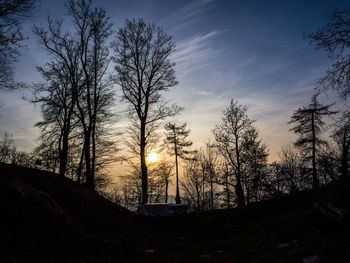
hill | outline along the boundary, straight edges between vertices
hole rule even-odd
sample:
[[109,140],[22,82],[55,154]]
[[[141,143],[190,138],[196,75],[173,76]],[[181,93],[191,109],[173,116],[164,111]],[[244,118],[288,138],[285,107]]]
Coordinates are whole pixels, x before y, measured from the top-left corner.
[[250,205],[241,209],[220,210],[201,213],[192,213],[178,218],[160,219],[141,218],[80,185],[68,179],[52,173],[9,165],[0,163],[0,199],[1,213],[0,262],[224,262],[304,262],[350,262],[350,180],[345,180],[336,182],[314,191],[307,191]]
[[147,232],[140,220],[131,212],[115,204],[67,178],[52,173],[0,163],[0,204],[1,210],[0,262],[117,262],[130,262],[141,257],[140,252],[146,241],[138,234]]

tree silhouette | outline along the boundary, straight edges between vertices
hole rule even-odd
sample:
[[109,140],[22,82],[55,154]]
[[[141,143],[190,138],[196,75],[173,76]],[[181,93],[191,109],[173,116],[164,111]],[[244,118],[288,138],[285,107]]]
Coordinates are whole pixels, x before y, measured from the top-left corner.
[[93,8],[90,0],[82,0],[78,1],[68,0],[67,5],[68,13],[72,16],[73,22],[78,30],[80,54],[80,65],[82,70],[84,82],[83,88],[77,101],[78,117],[81,123],[84,137],[84,143],[83,147],[84,151],[86,179],[86,183],[89,188],[95,189],[95,176],[97,157],[96,153],[98,132],[98,127],[101,127],[110,117],[110,113],[109,109],[113,103],[114,95],[109,82],[107,80],[106,73],[109,63],[109,52],[107,42],[108,37],[112,34],[111,25],[104,9],[100,8]]
[[30,16],[38,0],[7,0],[5,1],[0,1],[0,88],[13,88],[12,77],[12,73],[11,63],[15,60],[18,55],[18,51],[17,50],[24,38],[22,31],[22,24],[25,19]]
[[268,153],[267,146],[263,144],[259,136],[257,129],[253,125],[248,129],[247,129],[243,135],[242,142],[242,152],[241,157],[242,159],[243,183],[245,187],[246,197],[246,201],[248,205],[252,201],[257,202],[263,198],[263,185],[266,173],[267,161]]
[[350,56],[349,52],[350,44],[349,37],[350,39],[350,9],[341,11],[337,10],[331,15],[331,21],[324,27],[314,33],[308,34],[305,36],[311,43],[315,43],[317,48],[326,50],[329,56],[334,62],[332,66],[320,80],[319,83],[324,89],[332,88],[338,92],[341,98],[346,99],[350,94]]
[[14,158],[16,153],[16,149],[12,134],[5,132],[2,139],[0,139],[0,162],[12,163],[10,162],[12,162]]
[[34,97],[31,102],[40,104],[42,116],[43,120],[35,124],[37,127],[41,128],[42,138],[46,137],[46,140],[56,141],[59,160],[59,174],[63,176],[66,174],[67,164],[69,156],[69,141],[74,125],[74,110],[77,98],[74,94],[75,90],[75,86],[71,85],[72,81],[72,76],[70,76],[68,67],[58,61],[54,61],[43,67],[38,67],[38,71],[40,72],[46,83],[35,85],[34,88]]
[[248,118],[247,113],[247,107],[239,104],[237,100],[231,100],[230,104],[223,112],[222,123],[214,128],[213,132],[216,142],[216,144],[220,152],[235,175],[236,182],[235,189],[237,200],[238,206],[245,206],[245,200],[243,188],[242,183],[242,156],[241,158],[242,150],[242,146],[244,133],[251,127],[252,121]]
[[169,149],[168,154],[175,156],[176,183],[176,204],[180,204],[181,202],[180,194],[179,189],[179,175],[178,168],[179,170],[178,158],[185,159],[183,160],[191,159],[196,152],[197,151],[186,150],[186,148],[191,147],[193,142],[185,139],[189,136],[190,130],[186,128],[186,123],[178,127],[175,123],[168,122],[165,126],[166,135],[165,142],[168,146]]
[[327,116],[337,113],[329,110],[332,105],[323,105],[318,102],[317,98],[319,94],[317,94],[311,97],[311,102],[308,107],[302,107],[295,111],[291,117],[289,124],[296,124],[290,130],[299,135],[299,137],[295,143],[296,146],[300,147],[304,147],[305,151],[309,153],[309,155],[311,151],[312,168],[312,172],[313,188],[316,188],[319,184],[319,179],[317,175],[316,160],[317,151],[317,147],[327,142],[320,138],[321,129],[324,124],[322,120],[322,116]]
[[281,147],[281,149],[278,153],[279,159],[279,176],[283,182],[282,182],[286,189],[286,192],[291,193],[298,191],[304,188],[306,184],[302,177],[302,172],[305,162],[302,157],[300,152],[293,144],[288,144]]
[[168,203],[168,199],[169,193],[168,195],[169,189],[169,185],[171,181],[172,172],[174,165],[171,163],[167,161],[161,161],[156,167],[154,173],[156,173],[161,180],[160,184],[164,186],[164,202],[167,203]]
[[204,187],[205,180],[204,175],[201,170],[201,164],[199,158],[194,158],[186,161],[184,168],[184,179],[182,183],[182,186],[184,190],[185,196],[189,202],[191,208],[194,204],[194,209],[198,211],[202,211],[204,206]]
[[342,177],[347,177],[349,173],[348,171],[349,169],[349,164],[348,166],[350,151],[350,112],[346,111],[347,112],[344,112],[339,120],[335,125],[335,129],[333,132],[332,136],[336,143],[339,149],[340,153],[341,166],[340,168]]
[[175,45],[170,36],[165,33],[162,28],[156,27],[152,24],[146,24],[143,19],[126,20],[124,27],[118,31],[116,41],[113,43],[115,68],[116,73],[113,80],[121,87],[122,95],[123,100],[129,104],[129,114],[136,120],[139,127],[139,146],[140,162],[142,178],[142,204],[148,203],[148,176],[146,160],[146,149],[150,130],[148,128],[164,118],[178,114],[183,109],[175,105],[169,106],[166,102],[162,101],[162,93],[166,91],[177,84],[174,68],[174,64],[170,62],[169,57],[174,51]]
[[216,206],[216,190],[215,186],[218,180],[217,176],[218,174],[217,167],[219,156],[217,149],[212,142],[209,141],[205,143],[205,147],[200,149],[195,158],[198,158],[201,165],[201,169],[204,176],[204,183],[207,188],[209,188],[208,193],[209,191],[207,206],[210,209],[214,209]]
[[[110,61],[108,47],[106,42],[111,33],[111,25],[104,9],[93,8],[90,0],[82,0],[76,1],[68,0],[66,5],[68,14],[73,20],[73,32],[67,33],[62,30],[62,21],[54,21],[49,17],[48,22],[48,29],[41,27],[35,27],[34,31],[44,48],[53,56],[53,60],[42,67],[38,68],[47,83],[36,87],[37,96],[34,101],[42,104],[42,109],[44,120],[38,124],[44,129],[48,126],[53,126],[52,133],[58,133],[60,167],[59,172],[64,175],[66,170],[72,130],[75,125],[76,129],[75,137],[81,137],[81,155],[77,171],[79,181],[84,167],[86,184],[90,189],[95,189],[95,173],[98,168],[98,159],[103,160],[106,155],[105,149],[111,149],[111,144],[106,145],[107,141],[102,139],[108,133],[107,125],[111,120],[112,116],[110,109],[114,101],[114,93],[111,86],[106,77],[106,71]],[[99,148],[98,143],[105,145],[104,149]]]

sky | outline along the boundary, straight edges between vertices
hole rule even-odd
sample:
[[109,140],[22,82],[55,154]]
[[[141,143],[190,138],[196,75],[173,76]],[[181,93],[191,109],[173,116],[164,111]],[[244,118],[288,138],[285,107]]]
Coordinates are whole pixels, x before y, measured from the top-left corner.
[[[190,138],[198,149],[204,142],[212,138],[212,129],[219,123],[223,111],[229,104],[231,99],[237,99],[240,104],[248,105],[248,116],[253,119],[262,139],[270,150],[270,162],[278,158],[277,153],[282,145],[292,142],[295,137],[288,129],[292,128],[287,124],[294,110],[308,104],[317,80],[331,65],[331,61],[323,50],[317,50],[303,38],[303,33],[312,33],[330,21],[328,15],[336,9],[349,8],[349,2],[344,0],[330,0],[326,1],[314,0],[186,0],[96,0],[95,5],[105,8],[116,32],[123,25],[126,19],[142,17],[147,21],[162,27],[176,41],[176,50],[170,59],[176,63],[175,70],[179,83],[163,97],[186,108],[183,114],[177,118],[177,122],[186,122],[191,131]],[[22,99],[31,95],[27,90],[10,91],[0,91],[0,135],[6,131],[12,133],[19,150],[30,151],[38,144],[39,130],[33,125],[40,120],[40,108]],[[33,17],[24,23],[24,32],[27,37],[18,62],[15,66],[15,79],[29,84],[42,81],[36,70],[36,66],[44,65],[50,58],[32,33],[33,24],[46,26],[48,16],[65,20],[69,27],[69,19],[65,15],[64,0],[42,0]],[[125,127],[128,120],[123,114],[124,105],[118,100],[115,109],[121,116],[120,125]],[[323,95],[323,100],[328,101],[334,100],[332,95]]]

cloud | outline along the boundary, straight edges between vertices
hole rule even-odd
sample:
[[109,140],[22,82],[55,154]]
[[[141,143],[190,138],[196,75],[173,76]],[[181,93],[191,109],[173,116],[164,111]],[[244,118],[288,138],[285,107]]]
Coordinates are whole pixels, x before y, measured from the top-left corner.
[[187,38],[181,41],[177,42],[177,46],[176,50],[172,56],[171,60],[176,63],[176,70],[179,75],[187,75],[193,70],[199,67],[204,67],[210,65],[211,61],[216,58],[222,54],[222,50],[221,50],[213,46],[214,39],[221,33],[215,30],[204,34],[198,34],[192,37]]
[[180,30],[187,27],[191,24],[195,23],[198,19],[201,14],[205,11],[212,7],[215,1],[211,0],[194,0],[176,10],[174,13],[167,17],[165,22],[163,23],[166,24],[171,25],[172,31],[176,32],[177,31],[182,31]]
[[215,1],[211,0],[194,0],[182,6],[169,15],[163,23],[169,28],[172,35],[176,36],[176,52],[172,55],[171,60],[176,63],[176,68],[178,76],[185,76],[198,67],[204,67],[209,65],[213,57],[218,55],[222,52],[214,47],[215,38],[220,35],[220,30],[214,30],[202,29],[202,25],[206,23],[205,12],[211,9],[215,5]]

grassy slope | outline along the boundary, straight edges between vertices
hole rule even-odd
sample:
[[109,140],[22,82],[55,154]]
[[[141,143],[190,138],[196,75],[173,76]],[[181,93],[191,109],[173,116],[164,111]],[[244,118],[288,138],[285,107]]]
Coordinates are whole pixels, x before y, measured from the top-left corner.
[[[307,256],[318,255],[323,262],[350,262],[350,184],[348,180],[324,187],[315,192],[309,191],[286,197],[254,204],[246,208],[191,214],[180,218],[160,220],[139,218],[127,210],[116,205],[66,178],[62,178],[54,174],[31,169],[15,167],[0,163],[0,205],[1,209],[0,262],[168,262],[299,262]],[[329,205],[342,210],[342,216],[326,212]]]

